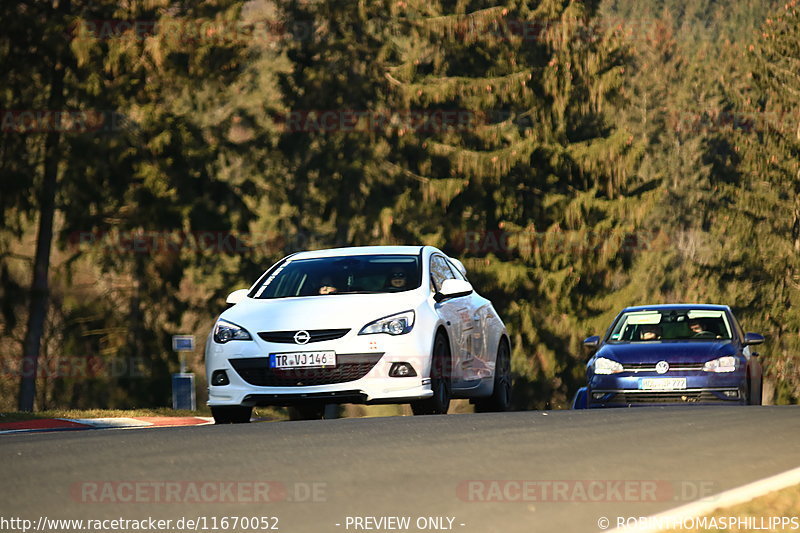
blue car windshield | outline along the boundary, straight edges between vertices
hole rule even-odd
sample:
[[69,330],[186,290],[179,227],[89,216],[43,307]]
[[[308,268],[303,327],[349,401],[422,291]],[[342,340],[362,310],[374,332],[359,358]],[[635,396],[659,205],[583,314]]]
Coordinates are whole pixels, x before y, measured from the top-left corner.
[[695,310],[677,309],[654,310],[638,311],[623,313],[616,321],[607,341],[613,343],[652,342],[669,340],[714,341],[731,339],[731,328],[726,313],[721,310],[699,309]]
[[288,259],[266,278],[261,280],[251,293],[255,299],[265,299],[293,297],[324,296],[339,294],[403,292],[417,288],[421,285],[421,265],[419,256],[409,255],[356,255],[303,259]]

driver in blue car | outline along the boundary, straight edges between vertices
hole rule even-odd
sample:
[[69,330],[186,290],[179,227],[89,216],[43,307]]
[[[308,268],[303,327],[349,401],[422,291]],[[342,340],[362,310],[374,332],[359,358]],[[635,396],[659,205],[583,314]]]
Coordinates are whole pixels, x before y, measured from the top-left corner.
[[693,337],[716,337],[717,335],[712,331],[710,331],[710,328],[706,322],[700,319],[694,319],[688,320],[688,326]]

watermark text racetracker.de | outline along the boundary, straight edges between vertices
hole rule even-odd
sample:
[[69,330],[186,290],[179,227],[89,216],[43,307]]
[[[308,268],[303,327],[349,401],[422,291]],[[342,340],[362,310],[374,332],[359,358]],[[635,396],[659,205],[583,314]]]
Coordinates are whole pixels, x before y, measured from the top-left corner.
[[250,515],[238,516],[200,516],[167,519],[157,518],[150,516],[142,518],[114,518],[92,519],[54,518],[43,516],[34,519],[0,516],[0,532],[18,531],[25,533],[31,531],[53,533],[64,531],[88,531],[92,532],[107,531],[160,531],[164,532],[205,531],[225,531],[248,532],[275,530],[280,530],[280,522],[277,516]]
[[567,502],[571,503],[618,502],[638,503],[647,502],[680,501],[692,501],[709,498],[715,492],[716,482],[707,481],[633,480],[614,480],[593,479],[589,480],[464,480],[457,485],[456,494],[463,501],[474,503],[522,503],[541,502],[552,503]]
[[147,360],[142,356],[124,357],[118,356],[108,357],[90,354],[85,356],[73,355],[51,355],[34,364],[28,360],[11,359],[7,357],[0,357],[0,376],[50,378],[85,379],[126,377],[131,378],[144,378],[151,377],[152,370]]
[[126,115],[114,110],[76,109],[18,109],[14,110],[0,109],[0,131],[7,133],[17,133],[22,134],[55,132],[77,134],[85,133],[118,132],[136,127]]
[[238,255],[257,252],[269,255],[277,253],[308,249],[328,238],[326,234],[313,231],[295,231],[290,233],[274,232],[245,232],[225,230],[201,230],[191,231],[175,230],[112,229],[108,230],[89,230],[72,232],[67,237],[67,244],[70,251],[87,252],[91,251],[110,254],[138,254],[151,255],[189,253]]
[[240,481],[202,480],[105,480],[76,482],[70,486],[71,500],[84,504],[117,504],[124,503],[147,504],[260,504],[282,502],[309,503],[318,503],[327,501],[327,483],[298,481],[287,483],[271,480]]
[[[545,41],[566,33],[571,40],[594,42],[601,40],[610,31],[631,41],[655,39],[663,29],[663,21],[656,18],[604,17],[602,21],[583,20],[566,28],[564,22],[558,19],[536,18],[515,18],[505,9],[495,8],[494,17],[479,17],[461,16],[456,24],[432,27],[425,24],[428,18],[408,11],[399,16],[370,17],[369,26],[376,33],[398,37],[407,36],[412,29],[424,33],[440,42],[468,43],[477,40],[500,42],[517,41],[524,46]],[[335,38],[338,33],[329,31],[322,22],[312,19],[280,17],[262,17],[254,21],[235,20],[171,18],[151,19],[77,19],[66,31],[71,40],[91,41],[129,40],[142,41],[157,36],[176,42],[185,43],[243,44],[254,43],[268,44],[284,41],[322,41]],[[365,32],[365,25],[342,20],[336,25],[340,33]]]
[[585,232],[566,230],[553,230],[541,232],[522,230],[511,231],[502,229],[492,230],[469,230],[453,234],[448,244],[459,253],[477,254],[523,252],[580,255],[600,252],[605,248],[633,253],[656,249],[668,245],[672,238],[663,232],[642,230],[625,233],[611,231]]

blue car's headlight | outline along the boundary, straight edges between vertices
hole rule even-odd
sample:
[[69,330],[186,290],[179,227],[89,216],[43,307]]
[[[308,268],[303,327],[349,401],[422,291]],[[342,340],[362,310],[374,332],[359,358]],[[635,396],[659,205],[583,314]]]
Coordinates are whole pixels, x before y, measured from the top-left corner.
[[219,319],[215,325],[213,335],[214,341],[220,344],[223,344],[233,340],[252,340],[251,335],[243,328],[237,325],[222,319]]
[[385,317],[374,321],[366,325],[360,330],[359,335],[386,333],[392,335],[399,335],[407,333],[413,329],[415,314],[411,310]]
[[601,357],[594,360],[594,373],[604,375],[613,374],[623,372],[623,367],[620,363],[606,358]]
[[732,372],[736,371],[737,361],[735,356],[725,356],[709,361],[704,364],[703,370],[709,372],[718,372],[716,373]]

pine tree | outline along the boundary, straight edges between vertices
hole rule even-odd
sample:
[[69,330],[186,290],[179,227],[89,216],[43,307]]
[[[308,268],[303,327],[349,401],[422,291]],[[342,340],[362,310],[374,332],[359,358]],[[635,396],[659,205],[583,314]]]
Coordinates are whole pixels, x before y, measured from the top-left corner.
[[[113,297],[124,300],[125,342],[118,355],[146,358],[152,376],[151,380],[123,379],[119,385],[144,404],[164,405],[169,388],[169,372],[175,368],[169,337],[185,325],[186,312],[207,309],[207,302],[186,294],[187,283],[194,288],[197,279],[205,277],[219,283],[209,296],[218,299],[238,279],[247,260],[233,245],[235,233],[248,233],[258,193],[254,179],[258,167],[242,162],[267,135],[257,126],[243,138],[237,136],[241,124],[256,124],[264,117],[245,106],[238,94],[246,89],[249,72],[242,67],[252,51],[240,25],[242,1],[222,0],[195,6],[182,6],[170,2],[149,6],[95,6],[92,16],[107,20],[117,19],[154,21],[153,28],[142,35],[127,31],[109,39],[93,38],[92,34],[73,42],[73,50],[80,65],[87,69],[85,83],[98,85],[97,97],[125,119],[118,136],[104,143],[91,138],[92,147],[84,146],[77,154],[93,151],[105,156],[87,172],[75,161],[70,161],[64,191],[83,202],[84,210],[68,212],[67,236],[78,232],[100,235],[99,246],[90,249],[91,257],[123,286]],[[83,14],[88,25],[91,21],[89,12]]]
[[[263,141],[271,135],[258,127],[250,140],[235,137],[236,125],[264,118],[236,96],[247,89],[249,72],[241,68],[258,44],[241,30],[241,2],[223,0],[192,7],[167,1],[123,7],[114,2],[59,2],[56,12],[46,4],[25,8],[7,8],[20,33],[3,40],[8,62],[15,50],[29,52],[41,62],[14,66],[8,79],[4,109],[28,109],[53,112],[66,111],[84,121],[81,127],[50,128],[45,134],[4,130],[3,178],[15,194],[3,197],[3,215],[14,235],[20,235],[26,212],[37,207],[42,222],[36,264],[49,266],[54,257],[47,249],[58,231],[57,252],[74,254],[57,273],[36,266],[23,368],[30,369],[37,358],[47,318],[62,316],[94,323],[86,314],[112,312],[89,334],[118,349],[109,356],[146,358],[151,380],[124,380],[113,387],[132,396],[106,395],[106,401],[132,401],[140,405],[166,404],[171,357],[169,335],[182,326],[187,311],[207,307],[207,302],[184,294],[190,280],[205,276],[229,281],[217,284],[211,296],[216,298],[241,276],[242,264],[253,266],[240,252],[197,242],[203,231],[229,244],[228,233],[248,230],[258,198],[253,176],[258,174],[258,164],[244,162],[253,153],[263,153]],[[56,293],[47,315],[48,288],[80,293],[68,283],[75,270],[95,268],[103,290],[94,309]],[[20,397],[20,408],[32,409],[36,372],[26,372]],[[16,281],[3,263],[2,274],[4,290],[14,290]],[[87,331],[81,330],[59,337],[68,346]],[[49,222],[58,206],[57,223]],[[137,250],[131,237],[140,238]],[[63,354],[77,359],[85,354]],[[121,244],[110,236],[122,236]]]
[[739,299],[743,314],[748,323],[766,333],[768,341],[763,350],[768,355],[763,362],[777,382],[777,402],[796,403],[800,397],[800,375],[797,371],[800,323],[800,314],[797,309],[800,298],[800,117],[800,69],[800,3],[793,1],[781,5],[767,18],[760,31],[760,35],[739,58],[745,66],[742,78],[747,83],[737,91],[731,90],[731,98],[746,127],[736,129],[730,139],[740,160],[741,178],[729,184],[726,190],[730,202],[721,215],[726,221],[725,234],[737,236],[739,243],[728,242],[721,249],[731,259],[722,275],[721,285]]
[[576,332],[577,316],[587,311],[579,305],[589,277],[613,256],[607,250],[596,254],[596,236],[608,233],[611,202],[619,193],[624,176],[615,173],[619,160],[634,156],[627,135],[611,127],[603,112],[615,101],[622,78],[625,55],[614,32],[603,33],[596,23],[592,6],[579,2],[507,2],[463,3],[451,2],[404,2],[393,13],[398,28],[388,72],[394,106],[403,113],[454,118],[435,128],[397,128],[386,167],[411,185],[391,208],[396,231],[405,237],[441,247],[452,254],[466,256],[472,279],[502,312],[514,337],[514,369],[516,373],[518,406],[566,405],[575,369],[582,364]]
[[384,108],[386,83],[384,76],[385,52],[388,40],[388,27],[382,23],[389,2],[355,2],[329,0],[312,3],[300,1],[283,2],[278,5],[281,24],[293,31],[284,42],[291,68],[279,78],[285,109],[279,147],[288,171],[278,182],[283,195],[276,198],[275,204],[283,204],[280,231],[287,235],[303,235],[306,247],[314,247],[387,242],[385,204],[397,189],[381,166],[387,149],[380,121]]

